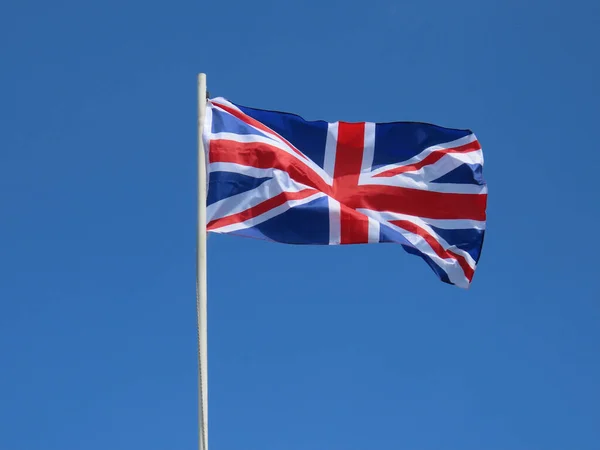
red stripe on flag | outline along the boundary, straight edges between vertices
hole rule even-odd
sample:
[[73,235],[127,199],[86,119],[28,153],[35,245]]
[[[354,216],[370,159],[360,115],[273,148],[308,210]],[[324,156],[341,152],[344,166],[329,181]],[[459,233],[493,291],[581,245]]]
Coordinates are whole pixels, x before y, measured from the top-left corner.
[[[356,190],[361,169],[364,150],[364,143],[365,123],[351,123],[339,122],[334,171],[333,192],[334,198],[338,199]],[[341,205],[340,213],[341,227],[341,244],[360,243],[368,243],[368,218],[361,214],[357,213],[340,201]]]
[[466,277],[470,282],[474,275],[474,270],[468,263],[465,257],[445,249],[442,246],[431,234],[421,227],[409,221],[403,220],[398,220],[389,222],[412,233],[421,236],[430,246],[439,257],[445,259],[452,259],[457,261],[461,267]]
[[238,164],[251,167],[267,169],[272,168],[287,172],[291,179],[298,182],[319,190],[327,194],[331,194],[331,188],[315,171],[293,156],[278,148],[264,143],[254,142],[244,143],[222,139],[218,139],[210,141],[209,160],[210,163],[217,162],[225,162]]
[[359,244],[368,243],[369,222],[366,216],[345,205],[340,204],[340,215],[341,229],[340,244]]
[[468,153],[481,150],[481,146],[477,140],[473,141],[473,142],[457,147],[435,151],[431,153],[421,161],[414,164],[399,167],[374,175],[374,177],[389,177],[408,172],[416,171],[425,166],[433,164],[441,159],[444,155],[452,153]]
[[[349,181],[356,181],[358,176],[344,171],[349,170],[345,162],[338,170],[337,163],[334,172],[340,177],[334,180],[335,196],[332,188],[313,170],[298,159],[276,147],[263,143],[243,143],[229,140],[219,139],[211,141],[209,155],[209,162],[229,162],[257,168],[273,168],[286,172],[292,180],[316,189],[336,199],[342,204],[353,209],[363,208],[378,211],[396,212],[433,219],[470,219],[484,221],[486,217],[487,194],[467,194],[441,193],[393,186],[369,185],[352,186]],[[368,232],[364,238],[368,241]],[[358,157],[353,162],[357,164]],[[343,152],[345,148],[339,148]]]
[[387,211],[434,219],[468,219],[484,221],[486,217],[487,194],[469,194],[441,193],[393,186],[371,185],[360,185],[349,196],[338,198],[340,202],[354,209],[364,208],[376,211]]
[[305,189],[297,192],[283,192],[255,206],[244,211],[211,221],[207,225],[207,230],[212,230],[236,223],[240,223],[258,216],[289,201],[303,199],[319,192],[313,189]]
[[274,135],[283,141],[293,151],[306,160],[306,156],[287,140],[282,136],[277,133],[273,130],[263,124],[250,116],[240,111],[223,104],[217,102],[213,102],[218,108],[222,109],[240,120],[246,123],[251,125],[260,130]]

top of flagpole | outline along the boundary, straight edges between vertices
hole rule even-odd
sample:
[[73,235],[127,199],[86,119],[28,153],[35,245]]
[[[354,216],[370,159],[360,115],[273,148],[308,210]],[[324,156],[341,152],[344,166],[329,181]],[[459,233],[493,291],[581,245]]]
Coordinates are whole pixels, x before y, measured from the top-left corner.
[[197,78],[198,82],[198,86],[204,86],[205,92],[205,97],[207,101],[210,97],[210,93],[209,92],[207,88],[206,90],[206,73],[201,73],[203,72],[199,73],[198,74]]

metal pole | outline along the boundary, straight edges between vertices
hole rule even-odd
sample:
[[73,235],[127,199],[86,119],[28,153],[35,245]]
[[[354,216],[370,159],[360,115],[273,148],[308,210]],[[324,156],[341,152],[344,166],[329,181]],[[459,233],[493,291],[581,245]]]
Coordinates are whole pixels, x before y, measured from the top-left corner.
[[198,209],[197,238],[197,304],[198,350],[198,412],[199,434],[199,450],[208,450],[208,376],[207,365],[208,361],[207,354],[207,285],[206,230],[206,167],[205,150],[202,136],[207,102],[206,93],[206,75],[201,72],[198,76]]

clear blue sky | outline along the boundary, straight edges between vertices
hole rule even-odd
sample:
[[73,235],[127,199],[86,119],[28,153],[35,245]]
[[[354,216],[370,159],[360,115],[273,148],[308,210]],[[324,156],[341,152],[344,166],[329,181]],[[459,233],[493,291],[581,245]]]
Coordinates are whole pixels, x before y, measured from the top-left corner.
[[392,245],[300,248],[225,236],[209,237],[210,450],[595,450],[600,448],[600,295],[594,222],[599,219],[598,166],[600,2],[589,0],[403,1],[154,1],[7,0],[0,13],[0,450],[196,449],[195,203],[196,199],[196,73],[206,71],[211,93],[249,106],[290,111],[309,119],[386,121],[415,120],[474,130],[483,145],[490,192],[486,241],[472,288],[466,291],[441,283],[425,263]]

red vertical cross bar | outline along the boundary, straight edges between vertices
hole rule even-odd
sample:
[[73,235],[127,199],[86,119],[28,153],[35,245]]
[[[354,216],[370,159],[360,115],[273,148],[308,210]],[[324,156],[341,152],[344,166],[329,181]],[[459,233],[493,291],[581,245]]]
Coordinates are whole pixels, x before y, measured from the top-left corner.
[[[334,171],[333,190],[333,197],[339,200],[352,198],[353,195],[358,195],[358,182],[363,160],[365,127],[365,123],[349,123],[339,122],[338,135]],[[341,244],[368,243],[368,219],[351,208],[340,202]]]

